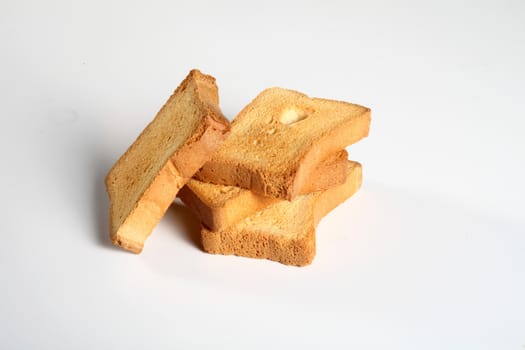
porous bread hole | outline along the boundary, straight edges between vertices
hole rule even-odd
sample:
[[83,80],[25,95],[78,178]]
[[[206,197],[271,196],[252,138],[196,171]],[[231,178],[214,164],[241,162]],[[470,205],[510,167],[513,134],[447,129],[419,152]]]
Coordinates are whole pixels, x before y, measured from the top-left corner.
[[293,107],[289,107],[284,109],[281,113],[279,120],[282,124],[289,125],[293,124],[302,120],[303,120],[308,117],[308,116],[307,112],[294,106]]

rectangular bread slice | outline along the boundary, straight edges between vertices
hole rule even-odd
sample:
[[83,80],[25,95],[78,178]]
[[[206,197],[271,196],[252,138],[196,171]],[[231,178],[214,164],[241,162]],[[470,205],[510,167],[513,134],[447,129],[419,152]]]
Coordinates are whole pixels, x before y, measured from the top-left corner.
[[273,260],[288,265],[304,266],[311,263],[315,255],[315,228],[322,217],[355,193],[360,187],[362,180],[362,169],[360,163],[348,161],[347,178],[344,184],[329,189],[300,196],[291,201],[282,200],[269,206],[264,209],[225,229],[215,232],[211,231],[203,226],[201,230],[201,237],[204,250],[209,253],[227,255],[232,254],[240,256]]
[[205,182],[242,187],[266,196],[291,199],[310,190],[308,186],[309,176],[320,161],[329,155],[354,143],[368,135],[370,120],[370,109],[356,104],[309,97],[299,92],[278,88],[270,88],[262,92],[240,112],[233,122],[231,135],[196,175],[197,179]]
[[127,250],[137,253],[141,252],[145,241],[174,199],[178,191],[211,156],[226,137],[230,128],[228,120],[222,115],[218,105],[218,90],[213,77],[193,69],[168,100],[153,120],[142,132],[135,141],[114,165],[106,177],[106,187],[110,201],[110,237],[113,243]]
[[[264,196],[243,188],[232,186],[211,184],[192,179],[179,191],[178,196],[199,218],[206,227],[212,231],[217,231],[226,228],[264,208],[281,200],[277,198]],[[316,186],[327,188],[344,183],[347,177],[347,150],[341,150],[321,162],[310,175],[310,187],[307,192],[313,192],[317,190]]]

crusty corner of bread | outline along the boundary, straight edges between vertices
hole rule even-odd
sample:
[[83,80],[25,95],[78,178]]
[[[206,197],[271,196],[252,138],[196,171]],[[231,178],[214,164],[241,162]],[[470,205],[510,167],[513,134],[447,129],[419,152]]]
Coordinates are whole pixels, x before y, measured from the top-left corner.
[[122,237],[117,234],[118,235],[111,236],[111,240],[114,245],[122,248],[130,252],[137,254],[141,253],[145,244],[138,242],[129,239],[125,237]]
[[199,69],[193,68],[193,70],[192,68],[187,76],[193,79],[200,79],[209,81],[211,83],[215,84],[216,80],[213,76],[206,74],[202,73]]
[[174,91],[180,90],[184,90],[190,82],[195,81],[199,82],[200,81],[204,81],[210,83],[214,85],[216,84],[216,80],[213,76],[202,73],[199,69],[194,68],[190,70],[190,71],[183,81],[179,84],[178,88]]
[[292,264],[298,266],[305,266],[311,264],[314,258],[316,253],[315,234],[315,228],[311,228],[308,232],[308,234],[297,238],[293,244],[294,251]]
[[203,225],[201,227],[201,241],[203,250],[208,253],[213,254],[232,254],[233,252],[228,253],[226,247],[222,243],[222,236],[220,233],[211,231]]

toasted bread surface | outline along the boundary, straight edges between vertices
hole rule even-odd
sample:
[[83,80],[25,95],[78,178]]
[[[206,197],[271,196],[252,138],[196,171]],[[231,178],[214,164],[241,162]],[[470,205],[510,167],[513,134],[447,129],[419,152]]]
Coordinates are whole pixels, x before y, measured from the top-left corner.
[[172,202],[179,190],[211,156],[226,137],[230,128],[228,120],[223,116],[218,105],[218,93],[214,78],[197,70],[192,70],[163,106],[156,116],[115,164],[106,177],[106,187],[110,201],[110,237],[113,243],[127,250],[138,253],[142,250],[144,242]]
[[225,229],[214,232],[203,226],[201,230],[201,236],[204,250],[210,253],[227,255],[232,254],[247,257],[267,259],[290,265],[303,266],[311,263],[315,255],[315,228],[322,217],[356,192],[360,187],[362,180],[362,169],[360,163],[348,161],[347,170],[347,178],[344,184],[329,189],[300,196],[291,201],[281,200]]
[[309,97],[299,92],[278,88],[270,88],[262,92],[240,112],[232,123],[232,134],[196,175],[197,179],[205,182],[242,187],[266,196],[291,199],[301,194],[308,193],[311,182],[309,176],[320,161],[329,155],[354,143],[368,135],[370,120],[370,109],[356,104]]
[[[264,196],[240,187],[206,183],[192,178],[181,190],[177,195],[185,204],[192,209],[206,227],[212,231],[217,231],[226,228],[268,206],[281,200],[277,198]],[[310,175],[310,187],[305,187],[310,193],[321,189],[339,185],[345,182],[347,178],[347,162],[348,153],[344,150],[340,150],[321,162]]]

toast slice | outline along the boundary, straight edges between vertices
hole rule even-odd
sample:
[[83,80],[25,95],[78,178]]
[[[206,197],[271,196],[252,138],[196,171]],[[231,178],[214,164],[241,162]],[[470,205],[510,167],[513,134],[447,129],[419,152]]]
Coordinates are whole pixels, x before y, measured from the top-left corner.
[[356,104],[309,97],[299,92],[278,88],[270,88],[262,92],[240,112],[233,122],[231,135],[196,175],[197,179],[205,182],[242,187],[266,196],[282,198],[290,200],[301,194],[308,193],[309,176],[320,161],[329,155],[354,143],[368,135],[370,122],[370,109]]
[[[217,231],[228,227],[266,207],[281,200],[274,197],[267,197],[239,187],[206,183],[192,178],[179,192],[178,196],[199,218],[202,224],[212,231]],[[345,182],[347,177],[347,160],[348,154],[345,150],[341,150],[320,163],[310,175],[311,179],[309,193],[318,190],[313,186],[319,186],[323,188],[339,185]]]
[[326,190],[300,196],[290,202],[282,200],[223,230],[214,232],[204,227],[201,228],[201,236],[204,250],[209,253],[228,255],[232,254],[240,256],[273,260],[288,265],[304,266],[311,263],[315,255],[315,228],[322,217],[355,193],[359,189],[362,179],[362,169],[360,163],[348,161],[347,170],[347,178],[344,184]]
[[110,201],[110,237],[113,243],[125,249],[135,253],[141,252],[145,241],[174,199],[178,191],[211,156],[225,139],[230,129],[229,122],[222,114],[218,105],[218,90],[213,77],[193,69],[171,96],[152,121],[142,132],[135,141],[114,165],[106,177],[106,187]]

